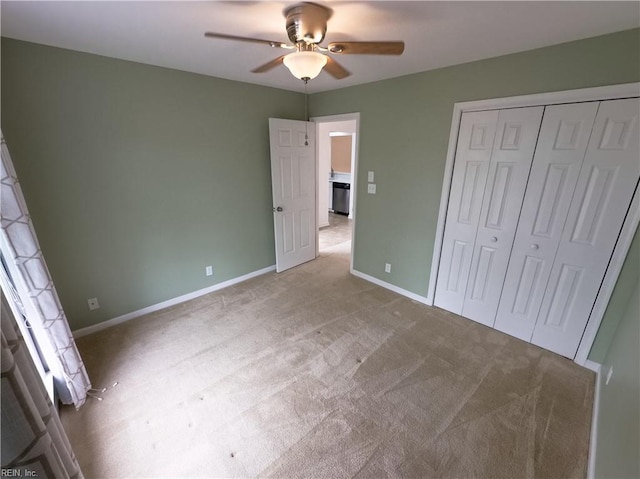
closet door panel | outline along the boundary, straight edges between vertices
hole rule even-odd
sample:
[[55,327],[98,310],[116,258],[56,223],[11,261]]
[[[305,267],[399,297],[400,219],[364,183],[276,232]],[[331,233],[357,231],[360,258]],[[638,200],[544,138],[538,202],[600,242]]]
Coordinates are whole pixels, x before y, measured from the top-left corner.
[[533,107],[504,110],[500,111],[494,144],[480,218],[463,306],[461,315],[490,326],[494,323],[525,190],[537,140],[544,107]]
[[639,123],[640,99],[627,99],[601,102],[584,161],[570,206],[567,219],[531,342],[535,344],[570,358],[574,357],[608,264],[640,175],[640,128]]
[[534,157],[502,294],[494,327],[499,330],[526,341],[531,339],[569,208],[584,158],[599,103],[587,103],[551,106],[546,108]]
[[487,177],[498,116],[498,111],[479,112],[465,113],[462,117],[459,134],[446,222],[434,304],[447,310],[461,314],[469,270]]

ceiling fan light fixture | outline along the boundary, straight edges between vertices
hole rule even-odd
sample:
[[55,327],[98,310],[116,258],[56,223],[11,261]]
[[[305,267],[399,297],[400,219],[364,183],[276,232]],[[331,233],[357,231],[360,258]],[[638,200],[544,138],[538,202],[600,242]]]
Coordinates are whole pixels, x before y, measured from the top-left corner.
[[286,55],[283,59],[283,63],[297,79],[312,79],[318,76],[322,69],[327,64],[327,57],[320,53],[313,51],[299,51]]

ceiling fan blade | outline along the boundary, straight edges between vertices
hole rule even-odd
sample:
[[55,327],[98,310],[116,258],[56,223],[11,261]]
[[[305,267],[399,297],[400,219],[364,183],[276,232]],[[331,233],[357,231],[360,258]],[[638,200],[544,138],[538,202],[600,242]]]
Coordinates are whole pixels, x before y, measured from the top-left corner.
[[382,41],[378,42],[333,42],[328,45],[328,49],[331,53],[344,54],[367,54],[390,55],[401,55],[404,50],[404,42],[400,41]]
[[350,75],[350,72],[345,69],[344,67],[330,57],[327,57],[327,62],[324,68],[324,70],[332,76],[337,79],[341,79],[345,78]]
[[205,32],[205,37],[211,38],[215,38],[238,41],[253,43],[259,43],[268,45],[274,48],[296,48],[292,45],[290,45],[281,42],[261,39],[224,34],[212,32]]
[[253,73],[263,73],[268,71],[278,66],[283,63],[283,59],[285,55],[282,55],[278,57],[250,71]]

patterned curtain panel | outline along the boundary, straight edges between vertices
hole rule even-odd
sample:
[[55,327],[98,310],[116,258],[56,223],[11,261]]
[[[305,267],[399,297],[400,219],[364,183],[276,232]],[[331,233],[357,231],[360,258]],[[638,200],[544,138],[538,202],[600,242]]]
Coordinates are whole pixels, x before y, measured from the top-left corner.
[[51,402],[16,323],[12,312],[2,292],[1,299],[1,442],[2,477],[13,477],[68,478],[84,478],[56,411]]
[[86,392],[92,387],[71,333],[67,319],[63,310],[41,251],[26,205],[4,138],[1,139],[1,184],[1,237],[4,255],[19,294],[26,310],[27,318],[42,349],[51,351],[54,357],[46,357],[55,381],[56,389],[60,399],[65,404],[73,404],[78,408],[86,401]]

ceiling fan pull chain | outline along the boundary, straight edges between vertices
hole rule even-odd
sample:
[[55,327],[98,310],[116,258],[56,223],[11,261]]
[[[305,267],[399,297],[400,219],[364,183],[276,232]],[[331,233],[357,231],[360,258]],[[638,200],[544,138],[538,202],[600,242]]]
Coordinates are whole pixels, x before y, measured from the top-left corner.
[[309,122],[308,113],[308,105],[307,84],[309,79],[307,78],[303,78],[304,83],[305,111],[305,116],[304,114],[305,121],[305,146],[308,146],[308,120]]

